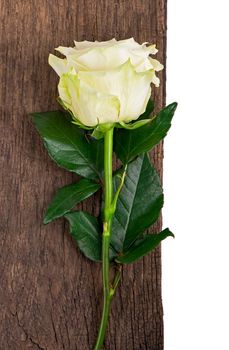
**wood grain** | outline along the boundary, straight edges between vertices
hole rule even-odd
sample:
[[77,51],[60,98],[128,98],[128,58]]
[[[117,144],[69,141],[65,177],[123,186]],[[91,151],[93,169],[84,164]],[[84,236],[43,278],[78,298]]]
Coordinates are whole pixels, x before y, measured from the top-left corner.
[[[89,262],[79,253],[69,236],[67,224],[61,219],[47,226],[43,226],[42,221],[43,212],[58,187],[72,182],[74,176],[57,167],[48,156],[28,114],[31,112],[57,109],[56,94],[57,77],[47,63],[48,54],[61,44],[65,46],[72,45],[73,40],[107,40],[113,37],[121,39],[133,36],[137,40],[155,42],[159,50],[158,58],[165,64],[166,26],[166,0],[134,0],[130,1],[116,0],[35,0],[1,0],[1,31],[0,82],[1,86],[0,121],[1,172],[0,269],[1,280],[0,289],[0,350],[46,349],[51,350],[83,350],[92,349],[97,332],[100,317],[102,296],[100,266]],[[161,261],[160,248],[154,253],[124,270],[122,284],[112,305],[110,324],[104,349],[115,350],[163,350],[163,316],[161,296]],[[154,91],[157,108],[163,107],[165,96],[165,71],[159,74],[163,82],[160,88]],[[163,150],[161,145],[155,149],[152,158],[161,175]],[[87,200],[83,207],[93,213],[98,213],[100,197],[98,194],[93,200]],[[161,221],[155,227],[160,229]]]

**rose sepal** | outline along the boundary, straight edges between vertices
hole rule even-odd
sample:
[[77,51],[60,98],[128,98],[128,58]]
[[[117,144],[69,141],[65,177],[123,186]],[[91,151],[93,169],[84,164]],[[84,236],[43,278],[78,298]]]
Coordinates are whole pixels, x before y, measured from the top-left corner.
[[[98,140],[103,138],[106,131],[109,130],[110,126],[114,126],[114,127],[119,129],[134,130],[139,128],[151,122],[156,116],[156,115],[149,119],[136,120],[138,121],[131,123],[129,123],[121,122],[113,124],[109,123],[103,124],[98,125],[93,131],[92,134],[93,137]],[[73,123],[79,125],[74,120]],[[83,124],[82,127],[84,128]]]
[[153,120],[156,116],[153,116],[153,118],[147,119],[138,120],[135,122],[131,123],[119,122],[121,123],[116,123],[115,127],[118,128],[130,130],[133,130],[141,127],[147,124]]

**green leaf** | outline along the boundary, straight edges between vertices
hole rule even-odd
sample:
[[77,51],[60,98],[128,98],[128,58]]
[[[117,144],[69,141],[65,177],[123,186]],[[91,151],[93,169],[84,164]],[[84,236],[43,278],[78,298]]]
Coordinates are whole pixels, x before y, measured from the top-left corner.
[[76,173],[84,177],[91,179],[100,178],[99,170],[94,161],[94,154],[95,150],[93,150],[92,143],[85,137],[85,132],[66,118],[65,113],[58,111],[52,111],[54,112],[34,113],[33,116],[33,120],[39,133],[43,139],[46,147],[51,158],[60,166],[68,170]]
[[154,101],[150,99],[149,98],[145,112],[137,119],[140,120],[151,118],[150,117],[150,116],[154,109]]
[[164,230],[157,234],[153,234],[147,235],[140,239],[135,242],[131,247],[128,252],[127,252],[123,255],[115,259],[118,263],[127,264],[131,263],[137,260],[138,260],[153,250],[160,244],[160,242],[169,236],[174,237],[173,233],[168,229],[168,228]]
[[78,182],[63,187],[58,190],[56,195],[49,206],[46,212],[43,223],[46,224],[57,218],[61,217],[72,209],[75,205],[84,200],[96,192],[100,188],[100,184],[95,183],[87,179],[82,179]]
[[[128,250],[129,246],[135,241],[138,235],[142,233],[156,221],[163,205],[163,194],[159,178],[147,154],[144,154],[128,165],[127,172],[123,187],[118,197],[116,209],[113,220],[112,228],[111,243],[112,247],[118,252],[122,252]],[[114,181],[114,189],[116,192],[120,181],[119,176],[115,176]]]
[[[91,259],[90,260],[99,262],[101,261],[102,245],[102,228],[97,218],[93,216],[88,213],[81,211],[78,211],[66,214],[65,217],[69,222],[70,226],[70,232],[75,241],[76,241],[79,248],[87,258]],[[117,255],[115,251],[110,246],[109,255],[112,261]]]
[[132,130],[116,129],[115,138],[115,142],[114,146],[117,157],[121,160],[124,165],[134,159],[137,155],[141,154],[150,150],[162,140],[166,135],[171,125],[171,121],[175,112],[178,103],[172,103],[159,112],[157,116],[150,122],[138,129]]
[[75,241],[76,241],[79,248],[83,253],[86,257],[93,261],[101,261],[101,249],[102,245],[101,236],[101,232],[97,218],[85,212],[81,211],[65,214],[65,218],[69,221],[70,227],[70,232]]

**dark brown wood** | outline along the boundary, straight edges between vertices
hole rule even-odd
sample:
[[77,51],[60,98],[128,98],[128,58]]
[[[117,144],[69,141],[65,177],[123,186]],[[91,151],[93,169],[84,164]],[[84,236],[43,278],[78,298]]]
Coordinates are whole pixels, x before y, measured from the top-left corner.
[[[91,349],[96,337],[101,310],[102,295],[100,266],[87,261],[76,248],[69,236],[67,224],[61,219],[47,226],[42,225],[43,212],[57,188],[72,181],[74,176],[57,167],[48,156],[28,114],[35,111],[43,111],[57,109],[56,94],[57,77],[47,63],[48,54],[61,44],[65,46],[72,45],[73,40],[107,40],[113,37],[121,39],[133,36],[137,40],[155,42],[159,50],[158,58],[165,64],[166,26],[166,0],[132,0],[128,1],[116,0],[38,0],[34,1],[16,0],[1,0],[1,54],[0,58],[1,110],[0,148],[1,152],[1,200],[0,273],[1,277],[0,292],[0,350],[46,349],[51,350],[84,350]],[[160,248],[142,261],[124,269],[122,283],[113,302],[108,333],[104,349],[117,350],[163,350],[163,315],[161,297],[161,263]],[[159,89],[155,90],[155,98],[158,109],[163,105],[165,96],[165,70],[160,76],[164,82]],[[154,162],[161,174],[163,152],[161,144],[153,154]],[[95,199],[89,200],[82,206],[93,213],[98,213],[99,195]],[[161,226],[160,221],[156,228]]]

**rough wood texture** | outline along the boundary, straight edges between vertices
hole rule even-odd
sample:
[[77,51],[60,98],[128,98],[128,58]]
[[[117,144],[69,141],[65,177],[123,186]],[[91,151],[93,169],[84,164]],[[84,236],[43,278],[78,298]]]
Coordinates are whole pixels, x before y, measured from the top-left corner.
[[[57,77],[47,63],[48,54],[58,45],[71,45],[74,40],[106,40],[115,37],[119,39],[133,36],[141,42],[145,41],[156,42],[159,49],[158,58],[165,63],[166,25],[166,0],[134,0],[130,1],[114,0],[38,0],[34,1],[18,0],[1,0],[1,54],[0,58],[1,110],[0,146],[1,150],[1,200],[0,273],[1,277],[0,294],[0,350],[44,349],[51,350],[82,350],[91,349],[96,337],[101,309],[101,275],[100,266],[89,262],[79,253],[69,236],[67,224],[61,219],[47,226],[42,226],[42,217],[44,210],[57,188],[72,181],[74,176],[57,167],[48,156],[28,114],[33,111],[56,110],[56,91]],[[122,284],[112,305],[110,324],[104,349],[117,350],[163,350],[163,315],[161,297],[161,257],[159,248],[155,253],[124,270]],[[154,162],[161,174],[163,153],[161,144],[153,154]],[[163,105],[165,94],[165,83],[154,93],[158,108]],[[83,206],[96,214],[98,210],[99,197],[89,201]],[[160,77],[165,81],[164,72]]]

